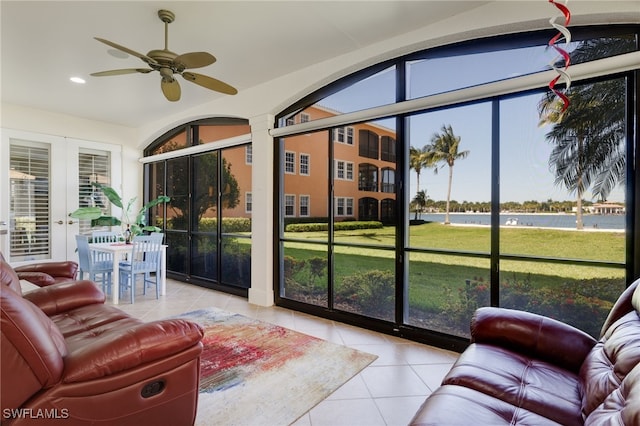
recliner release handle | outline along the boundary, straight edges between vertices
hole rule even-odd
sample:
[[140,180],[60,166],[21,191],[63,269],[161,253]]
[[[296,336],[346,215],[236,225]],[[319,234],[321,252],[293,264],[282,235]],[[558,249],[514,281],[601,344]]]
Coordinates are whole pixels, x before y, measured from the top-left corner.
[[165,380],[159,380],[147,384],[142,388],[141,393],[142,398],[148,398],[152,396],[156,395],[160,393],[164,390],[165,386]]

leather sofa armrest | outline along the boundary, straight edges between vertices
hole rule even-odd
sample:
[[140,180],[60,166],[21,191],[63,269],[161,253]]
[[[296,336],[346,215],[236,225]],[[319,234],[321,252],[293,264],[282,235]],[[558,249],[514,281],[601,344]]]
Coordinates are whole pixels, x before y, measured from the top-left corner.
[[78,263],[71,261],[62,261],[58,262],[46,262],[27,265],[16,267],[14,269],[16,273],[27,272],[39,272],[47,274],[53,277],[65,277],[71,279],[75,279],[78,268]]
[[88,340],[82,348],[68,354],[65,359],[64,382],[69,383],[80,382],[97,379],[135,368],[144,364],[168,357],[198,345],[202,348],[201,340],[205,334],[198,324],[182,319],[170,319],[138,324],[124,330],[113,330],[97,336],[92,341]]
[[28,281],[36,286],[43,287],[55,284],[55,279],[50,275],[46,273],[42,272],[28,271],[29,272],[17,272],[18,277],[20,280],[24,280]]
[[84,306],[92,304],[102,304],[105,300],[105,295],[101,290],[94,282],[87,280],[73,281],[60,283],[34,290],[23,295],[23,297],[33,303],[39,308],[48,316],[50,316]]
[[471,342],[491,344],[542,360],[546,361],[574,372],[578,373],[585,358],[597,342],[593,337],[578,329],[562,322],[540,315],[528,312],[502,308],[486,307],[477,310],[471,322]]

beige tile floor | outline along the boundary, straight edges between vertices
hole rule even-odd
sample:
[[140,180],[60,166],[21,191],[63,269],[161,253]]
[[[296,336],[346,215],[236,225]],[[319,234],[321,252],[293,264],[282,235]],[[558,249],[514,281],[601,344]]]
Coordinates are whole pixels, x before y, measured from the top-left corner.
[[[457,357],[457,353],[444,350],[278,307],[262,307],[249,304],[247,299],[168,279],[167,294],[156,300],[154,290],[145,295],[136,295],[135,304],[131,305],[126,297],[118,307],[125,311],[146,321],[158,319],[206,307],[215,307],[282,326],[370,353],[378,355],[378,359],[295,422],[294,426],[353,426],[357,425],[376,426],[407,425],[424,400],[438,385]],[[258,418],[255,425],[261,425]]]

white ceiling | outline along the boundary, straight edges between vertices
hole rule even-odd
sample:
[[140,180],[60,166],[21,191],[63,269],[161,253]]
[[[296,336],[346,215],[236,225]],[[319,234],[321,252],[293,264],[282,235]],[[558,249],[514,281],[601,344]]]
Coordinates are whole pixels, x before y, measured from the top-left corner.
[[[1,102],[62,113],[136,128],[226,95],[213,92],[179,78],[182,89],[182,100],[173,103],[166,101],[160,89],[159,73],[134,74],[106,77],[90,77],[91,72],[147,66],[137,57],[118,58],[109,53],[111,48],[92,38],[101,37],[144,54],[151,50],[164,48],[164,25],[156,14],[160,8],[175,12],[176,19],[169,27],[169,49],[178,54],[196,51],[208,51],[218,59],[216,63],[194,71],[225,81],[241,91],[286,74],[450,17],[488,2],[454,1],[180,1],[165,2],[134,1],[4,1],[0,2],[1,24]],[[72,75],[84,78],[87,84],[81,85],[70,82]]]

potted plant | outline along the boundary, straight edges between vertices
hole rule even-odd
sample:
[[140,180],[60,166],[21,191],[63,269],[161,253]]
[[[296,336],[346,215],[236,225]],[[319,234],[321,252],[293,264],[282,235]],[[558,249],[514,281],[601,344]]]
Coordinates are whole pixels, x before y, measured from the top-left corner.
[[122,215],[120,219],[113,216],[104,216],[101,207],[82,207],[69,214],[70,217],[80,219],[91,220],[91,226],[118,226],[127,227],[130,231],[132,236],[142,234],[143,231],[158,232],[160,228],[146,224],[146,211],[150,208],[162,203],[166,203],[170,201],[170,197],[164,195],[160,196],[144,205],[135,215],[132,210],[136,197],[131,198],[127,203],[125,209],[121,196],[111,187],[95,182],[90,183],[103,193],[112,204],[122,209]]

